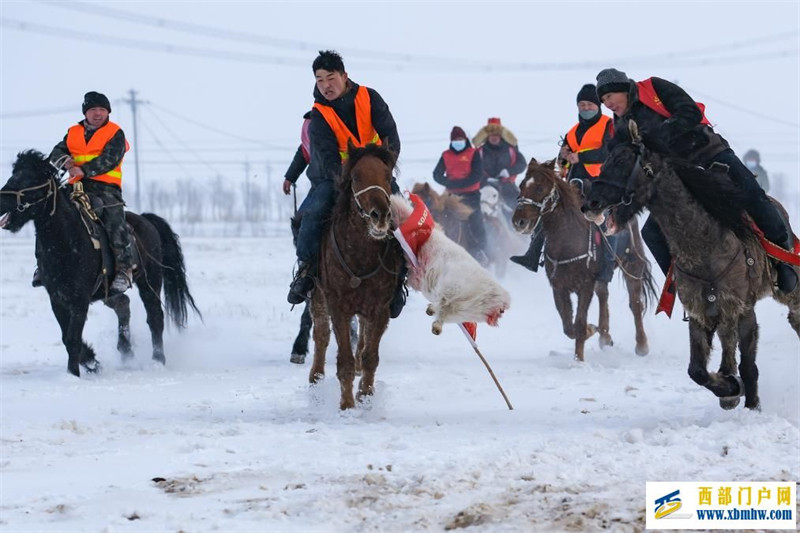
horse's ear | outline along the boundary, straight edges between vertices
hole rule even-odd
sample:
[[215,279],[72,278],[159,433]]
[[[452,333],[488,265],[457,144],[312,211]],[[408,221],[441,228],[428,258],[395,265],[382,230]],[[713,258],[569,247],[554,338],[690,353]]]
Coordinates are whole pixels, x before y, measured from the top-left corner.
[[555,167],[556,160],[555,158],[550,160],[543,163],[543,166],[549,170],[554,171]]
[[631,141],[635,144],[641,144],[642,140],[641,136],[639,132],[638,124],[632,118],[628,122],[628,130],[630,137]]
[[348,138],[347,143],[347,148],[348,154],[352,154],[352,153],[356,148],[356,147],[353,143],[351,138]]

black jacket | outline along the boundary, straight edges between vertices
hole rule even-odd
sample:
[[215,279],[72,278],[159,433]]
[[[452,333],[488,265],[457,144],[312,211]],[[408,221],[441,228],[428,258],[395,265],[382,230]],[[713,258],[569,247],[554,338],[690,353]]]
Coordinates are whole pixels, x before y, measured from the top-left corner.
[[664,106],[673,115],[667,118],[660,115],[640,102],[638,88],[633,82],[630,86],[628,111],[621,117],[615,117],[615,140],[611,141],[612,147],[616,140],[629,140],[628,123],[631,119],[635,120],[645,143],[652,149],[674,155],[705,167],[719,153],[729,148],[727,141],[709,126],[701,124],[702,114],[695,101],[680,87],[670,82],[657,77],[651,78],[653,87]]
[[303,153],[302,145],[300,145],[297,150],[290,165],[285,174],[285,179],[292,183],[296,183],[300,176],[306,168],[308,164]]
[[[485,177],[488,178],[497,178],[503,169],[507,169],[509,175],[517,175],[523,173],[527,167],[527,163],[524,157],[520,152],[517,146],[512,146],[508,142],[501,138],[497,145],[493,145],[487,141],[479,148]],[[513,166],[511,163],[511,149],[515,152],[515,160]]]
[[[84,173],[85,177],[90,178],[100,175],[105,174],[118,166],[122,160],[126,152],[126,142],[124,132],[120,128],[115,135],[111,138],[104,148],[102,154],[96,158],[83,164],[80,168]],[[67,133],[62,141],[55,146],[48,158],[51,163],[55,163],[57,160],[66,155],[71,157],[67,144]],[[78,123],[84,125],[84,135],[87,143],[98,129],[90,129],[84,120]]]
[[[483,169],[480,152],[476,150],[472,159],[470,173],[466,178],[457,180],[454,184],[450,182],[446,174],[447,169],[445,164],[443,154],[440,158],[433,172],[433,177],[434,181],[448,188],[458,188],[456,189],[466,188],[476,183],[480,183],[483,179]],[[460,153],[472,146],[467,140],[467,146],[462,151],[455,151],[451,146],[449,150],[455,153]]]
[[[593,179],[586,170],[583,165],[588,164],[600,164],[604,163],[608,156],[608,145],[614,134],[614,120],[608,122],[608,126],[604,133],[601,147],[596,149],[583,151],[578,153],[579,164],[570,166],[570,171],[569,175],[570,179],[574,178],[587,179]],[[576,140],[580,143],[588,129],[593,126],[600,120],[602,114],[599,110],[596,116],[588,120],[583,119],[579,116],[578,126],[576,130]]]
[[[325,179],[336,179],[341,173],[342,164],[336,137],[333,131],[318,110],[312,108],[309,132],[312,149],[311,160],[307,174],[313,185]],[[368,87],[370,99],[372,124],[384,144],[398,156],[401,146],[396,124],[388,106],[378,92]],[[332,102],[325,99],[315,86],[314,91],[315,102],[332,107],[350,131],[357,135],[357,124],[355,114],[355,98],[359,85],[349,79],[347,89],[343,96]]]

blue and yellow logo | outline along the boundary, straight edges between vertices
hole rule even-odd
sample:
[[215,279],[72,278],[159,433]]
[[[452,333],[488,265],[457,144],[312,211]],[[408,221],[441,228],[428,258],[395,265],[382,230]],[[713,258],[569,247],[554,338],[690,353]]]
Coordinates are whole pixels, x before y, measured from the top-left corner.
[[664,518],[681,508],[682,504],[679,496],[680,490],[677,490],[655,500],[655,518],[658,519]]

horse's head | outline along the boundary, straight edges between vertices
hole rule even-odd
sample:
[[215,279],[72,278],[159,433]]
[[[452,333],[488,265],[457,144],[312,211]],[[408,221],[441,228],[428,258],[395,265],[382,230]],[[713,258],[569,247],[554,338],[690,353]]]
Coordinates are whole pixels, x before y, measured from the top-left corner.
[[587,219],[597,221],[606,215],[607,233],[612,234],[626,226],[629,221],[644,208],[654,192],[654,174],[648,161],[653,155],[643,144],[635,122],[629,121],[629,139],[617,143],[612,149],[602,168],[600,175],[594,180],[589,194],[586,198],[581,209]]
[[512,217],[512,224],[516,231],[523,234],[531,234],[540,222],[542,217],[555,209],[560,200],[569,189],[564,187],[564,182],[557,175],[554,169],[556,160],[551,160],[541,164],[534,158],[530,159],[524,180],[520,183],[520,194],[516,208]]
[[340,184],[340,193],[352,195],[353,201],[360,215],[365,219],[370,237],[379,240],[387,238],[390,234],[392,221],[391,217],[390,202],[392,171],[395,165],[396,157],[388,148],[375,144],[369,144],[362,148],[358,148],[350,144],[348,151],[348,161],[342,173],[342,180]]
[[12,175],[0,191],[0,228],[15,232],[19,231],[28,221],[55,206],[47,200],[57,194],[58,185],[58,175],[56,169],[48,162],[43,154],[34,150],[28,150],[18,154],[17,159],[12,168]]

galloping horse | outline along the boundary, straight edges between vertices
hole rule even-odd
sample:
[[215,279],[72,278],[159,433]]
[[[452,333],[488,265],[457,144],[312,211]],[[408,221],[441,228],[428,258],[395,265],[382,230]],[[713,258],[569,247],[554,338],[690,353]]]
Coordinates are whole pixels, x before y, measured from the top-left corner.
[[[42,282],[49,295],[51,306],[62,331],[62,340],[68,352],[68,372],[80,376],[80,366],[91,373],[101,369],[92,348],[83,341],[82,335],[90,303],[99,300],[116,312],[119,324],[117,348],[125,361],[133,356],[129,328],[130,313],[128,296],[124,294],[107,295],[102,272],[103,261],[100,251],[95,249],[78,210],[66,188],[62,187],[56,170],[39,151],[29,150],[19,154],[13,166],[12,175],[0,192],[0,228],[16,232],[32,219],[42,251],[39,255]],[[166,309],[177,327],[185,327],[188,306],[200,314],[188,289],[182,252],[178,238],[165,220],[151,213],[139,215],[128,212],[126,216],[139,257],[134,279],[145,307],[152,339],[154,360],[165,364],[162,339],[164,320],[160,295],[163,282]]]
[[[599,298],[599,319],[600,347],[614,344],[609,332],[608,283],[597,280],[603,258],[602,237],[598,229],[584,218],[580,210],[580,197],[577,190],[559,177],[554,170],[554,160],[540,165],[535,159],[531,159],[524,179],[521,184],[521,193],[512,221],[517,232],[530,235],[540,223],[546,239],[545,252],[547,277],[551,285],[556,306],[562,321],[564,333],[575,342],[575,354],[578,360],[584,361],[584,341],[594,333],[587,325],[587,314],[594,292]],[[649,264],[645,257],[637,226],[631,226],[631,253],[622,254],[620,266],[624,274],[629,296],[629,303],[634,319],[636,331],[636,354],[647,355],[649,348],[642,321],[648,298],[655,295]],[[578,302],[573,323],[572,293],[578,294]]]
[[308,380],[313,384],[324,376],[325,354],[330,338],[330,319],[337,342],[337,375],[341,388],[340,409],[354,408],[353,384],[355,373],[355,361],[349,340],[351,318],[357,315],[359,319],[359,339],[355,356],[363,364],[357,397],[360,401],[373,393],[375,373],[379,362],[379,344],[389,322],[390,305],[404,260],[401,247],[391,236],[391,221],[390,202],[392,171],[395,164],[395,154],[382,146],[370,144],[363,148],[349,147],[347,162],[337,183],[338,197],[320,249],[319,277],[312,299],[315,350]]
[[[759,409],[756,357],[758,329],[754,306],[759,299],[769,295],[789,307],[788,320],[800,337],[800,290],[796,289],[787,295],[773,287],[772,272],[767,255],[743,216],[745,203],[741,192],[727,176],[658,154],[646,147],[648,139],[643,143],[635,123],[630,122],[630,139],[614,147],[583,206],[586,217],[595,218],[609,208],[608,221],[619,227],[647,207],[665,235],[672,255],[677,292],[689,317],[690,353],[689,375],[696,383],[707,388],[720,398],[721,407],[729,409],[738,405],[740,395],[745,394],[745,408]],[[718,335],[722,349],[722,361],[717,373],[708,373],[707,366],[714,332]],[[737,376],[736,355],[737,343],[742,354]]]

